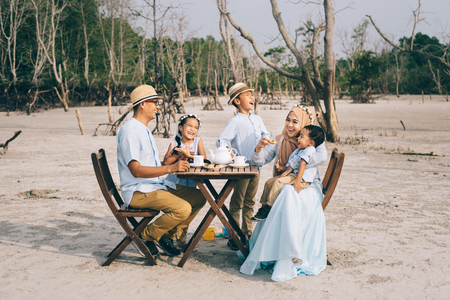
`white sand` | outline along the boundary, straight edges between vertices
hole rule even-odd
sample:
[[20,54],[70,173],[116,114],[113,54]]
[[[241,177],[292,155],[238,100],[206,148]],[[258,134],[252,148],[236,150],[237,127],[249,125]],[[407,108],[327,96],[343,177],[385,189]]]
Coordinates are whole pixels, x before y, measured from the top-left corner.
[[[202,241],[182,269],[176,266],[180,258],[159,257],[157,266],[150,267],[131,245],[110,267],[101,267],[105,257],[123,237],[124,233],[109,210],[98,188],[90,159],[91,152],[105,148],[114,179],[119,182],[116,159],[116,139],[111,136],[91,136],[99,122],[107,122],[107,107],[79,107],[87,136],[80,136],[74,108],[66,114],[61,108],[29,115],[0,112],[0,142],[6,141],[18,129],[23,133],[10,144],[8,152],[0,159],[1,180],[0,189],[0,299],[170,299],[232,299],[341,298],[366,299],[448,299],[450,294],[450,103],[436,96],[422,103],[421,96],[405,96],[378,100],[376,104],[359,105],[336,100],[341,139],[365,139],[360,145],[326,145],[329,151],[336,146],[346,154],[343,172],[336,191],[325,213],[327,223],[328,257],[333,265],[316,277],[301,277],[282,283],[270,282],[270,274],[264,270],[256,271],[254,276],[241,275],[238,270],[243,261],[227,248],[225,239],[217,238],[212,242]],[[201,111],[198,98],[194,108],[191,102],[186,103],[186,112],[198,114],[204,124],[199,133],[207,149],[214,148],[215,139],[235,110],[228,105],[224,111]],[[271,134],[278,134],[282,129],[287,110],[264,110],[261,105],[259,112]],[[400,149],[421,152],[433,152],[441,156],[422,156],[385,153]],[[271,176],[271,164],[263,168],[258,194],[258,199],[265,181]],[[156,138],[162,159],[170,140]],[[204,208],[189,229],[191,235],[208,208]],[[221,222],[216,218],[211,225],[221,229]],[[218,181],[214,183],[219,189],[223,181]],[[114,108],[116,119],[119,115],[118,108]],[[325,170],[323,165],[319,170],[322,176]],[[404,121],[406,132],[399,121]]]

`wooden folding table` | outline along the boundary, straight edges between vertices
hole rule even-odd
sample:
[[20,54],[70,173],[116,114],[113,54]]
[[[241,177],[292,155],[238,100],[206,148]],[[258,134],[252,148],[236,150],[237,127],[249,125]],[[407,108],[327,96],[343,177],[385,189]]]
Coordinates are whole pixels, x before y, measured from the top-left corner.
[[[258,174],[258,170],[256,166],[251,166],[236,168],[227,166],[219,169],[207,169],[203,167],[195,167],[186,172],[175,172],[176,177],[194,180],[211,207],[196,230],[186,246],[185,252],[177,266],[182,267],[193,251],[206,230],[216,215],[217,215],[222,223],[230,234],[230,239],[233,239],[244,256],[247,257],[249,252],[246,246],[247,242],[247,238],[243,233],[233,218],[224,204],[226,199],[235,186],[238,180],[252,178]],[[219,194],[214,188],[210,181],[215,179],[226,179],[227,181]]]

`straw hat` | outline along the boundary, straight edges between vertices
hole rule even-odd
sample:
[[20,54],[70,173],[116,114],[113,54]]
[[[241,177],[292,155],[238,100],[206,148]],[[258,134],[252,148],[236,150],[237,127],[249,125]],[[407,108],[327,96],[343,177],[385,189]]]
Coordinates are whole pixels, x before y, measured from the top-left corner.
[[229,105],[232,105],[234,99],[240,95],[242,93],[248,91],[254,91],[254,89],[249,88],[247,85],[241,82],[242,83],[237,83],[231,87],[230,86],[229,92],[230,98],[228,102]]
[[157,100],[162,99],[164,98],[158,95],[153,87],[149,85],[141,85],[134,89],[131,94],[130,97],[132,104],[130,108],[130,110],[132,110],[134,106],[135,106],[144,101],[153,99]]

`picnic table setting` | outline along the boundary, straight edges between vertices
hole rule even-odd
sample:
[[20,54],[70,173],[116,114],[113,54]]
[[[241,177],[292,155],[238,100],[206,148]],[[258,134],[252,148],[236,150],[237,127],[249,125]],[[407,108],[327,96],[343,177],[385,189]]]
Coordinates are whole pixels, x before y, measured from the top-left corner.
[[[217,149],[215,154],[211,151],[211,159],[214,163],[205,163],[202,156],[194,156],[194,162],[191,166],[190,170],[186,172],[176,172],[175,174],[180,178],[193,179],[207,200],[211,207],[194,233],[187,245],[185,253],[178,264],[179,267],[182,267],[208,228],[215,216],[219,218],[225,228],[230,234],[229,238],[234,240],[239,249],[245,257],[249,254],[246,246],[247,238],[231,216],[227,208],[224,204],[227,197],[232,191],[238,180],[250,178],[256,176],[258,172],[257,167],[245,163],[245,156],[236,156],[232,157],[230,153],[236,153],[233,148],[229,149],[222,146]],[[209,180],[216,180],[219,179],[225,179],[227,180],[219,194]]]

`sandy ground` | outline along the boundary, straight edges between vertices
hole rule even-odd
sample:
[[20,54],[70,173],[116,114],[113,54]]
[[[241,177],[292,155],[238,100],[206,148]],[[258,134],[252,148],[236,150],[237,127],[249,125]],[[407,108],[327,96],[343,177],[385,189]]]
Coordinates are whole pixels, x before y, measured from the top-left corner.
[[[326,211],[328,257],[332,264],[316,277],[301,277],[281,283],[272,282],[268,271],[258,270],[253,277],[240,274],[239,267],[243,261],[227,248],[225,239],[217,238],[213,241],[202,241],[182,269],[176,266],[180,258],[159,257],[157,266],[150,267],[131,245],[110,267],[101,267],[105,257],[125,234],[110,212],[98,188],[89,155],[100,148],[105,148],[114,178],[118,182],[115,136],[91,136],[97,124],[107,121],[107,107],[80,107],[83,124],[87,134],[81,137],[73,107],[68,113],[58,109],[28,115],[0,112],[0,142],[6,141],[18,129],[23,133],[10,144],[8,152],[0,159],[1,180],[0,185],[0,299],[167,299],[171,298],[192,299],[270,299],[303,298],[334,299],[339,298],[364,299],[448,299],[450,294],[450,103],[436,96],[422,103],[421,96],[405,96],[377,100],[376,104],[357,105],[342,101],[336,101],[339,121],[339,133],[344,144],[327,144],[327,150],[337,147],[346,154],[343,172],[336,191]],[[202,111],[197,98],[195,107],[187,101],[186,112],[198,114],[204,124],[199,133],[208,149],[214,147],[215,139],[234,112],[234,107],[226,106],[224,111]],[[287,110],[269,110],[260,105],[259,114],[273,136],[281,131]],[[264,183],[271,175],[271,164],[263,167],[258,196],[262,193]],[[405,155],[389,153],[398,150],[434,153],[440,156]],[[162,158],[170,141],[159,136],[156,140]],[[206,211],[205,207],[190,227],[190,235]],[[216,218],[211,225],[221,229],[221,223]],[[116,119],[120,114],[117,106],[114,111]],[[325,170],[323,165],[318,171],[323,175]],[[219,188],[223,182],[217,181],[215,185]]]

